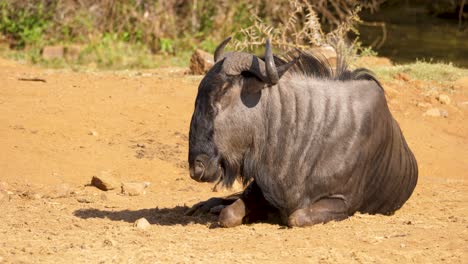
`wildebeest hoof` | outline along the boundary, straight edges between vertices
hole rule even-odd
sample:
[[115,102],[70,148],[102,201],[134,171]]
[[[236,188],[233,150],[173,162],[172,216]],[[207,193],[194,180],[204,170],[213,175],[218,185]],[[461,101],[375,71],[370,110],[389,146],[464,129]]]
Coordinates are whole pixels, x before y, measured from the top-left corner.
[[288,217],[288,226],[291,227],[302,227],[310,224],[308,220],[309,216],[308,215],[304,210],[305,209],[300,209],[296,211]]
[[[211,210],[219,206],[223,206],[225,202],[223,198],[215,198],[215,197],[209,199],[205,201],[200,202],[194,205],[187,211],[186,211],[185,215],[192,216],[199,216],[204,214],[211,213]],[[215,214],[216,211],[214,210],[213,213]],[[217,211],[219,212],[222,208]]]
[[227,207],[221,211],[219,218],[219,222],[222,227],[233,227],[241,225],[243,217],[240,217],[233,212],[234,211]]
[[346,219],[348,216],[346,212],[346,208],[343,200],[333,198],[331,199],[324,199],[317,202],[308,208],[298,209],[288,217],[288,226],[293,227],[302,227],[309,226],[322,223],[326,223],[330,221],[340,221]]
[[221,226],[226,227],[234,227],[242,224],[243,219],[246,214],[246,210],[244,202],[240,199],[228,206],[221,210],[221,212],[219,216],[219,222]]

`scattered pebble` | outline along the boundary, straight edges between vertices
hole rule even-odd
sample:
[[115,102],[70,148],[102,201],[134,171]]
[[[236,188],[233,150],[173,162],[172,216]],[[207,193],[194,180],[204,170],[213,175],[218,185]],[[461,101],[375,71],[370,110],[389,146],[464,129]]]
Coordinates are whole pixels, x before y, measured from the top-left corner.
[[21,197],[33,200],[38,200],[42,198],[42,195],[34,191],[30,190],[27,190],[23,192],[20,195]]
[[5,182],[0,182],[0,190],[2,190],[7,191],[9,187],[7,183]]
[[440,110],[441,116],[445,118],[449,117],[448,116],[448,111],[441,109]]
[[114,240],[110,239],[105,239],[103,242],[103,246],[115,246],[117,244]]
[[151,226],[151,225],[145,218],[141,218],[137,220],[136,220],[134,224],[134,227],[136,227],[140,229],[145,229]]
[[464,108],[468,107],[468,101],[466,101],[458,103],[458,106]]
[[0,203],[2,203],[4,201],[8,200],[9,195],[8,195],[6,191],[0,189]]
[[441,94],[437,96],[437,100],[442,104],[444,104],[449,105],[451,102],[450,97],[448,95],[444,94]]
[[9,188],[8,184],[5,182],[0,182],[0,203],[4,201],[6,201],[10,199],[10,194],[11,196],[12,194],[14,193],[8,190]]
[[115,189],[118,185],[116,180],[112,175],[111,171],[101,171],[99,175],[97,176],[93,176],[91,181],[91,185],[96,187],[101,190],[106,191]]
[[437,108],[430,108],[432,109],[428,109],[423,115],[423,116],[438,117],[443,117],[447,118],[448,116],[448,112],[445,110]]
[[145,190],[149,185],[149,183],[145,182],[130,182],[128,183],[122,183],[121,188],[121,193],[126,195],[133,196],[137,196],[146,194],[146,190]]
[[53,198],[51,199],[70,197],[73,192],[73,191],[70,185],[65,183],[64,183],[54,186],[46,191],[46,194],[43,196],[46,198]]
[[429,97],[436,98],[440,95],[439,94],[437,90],[437,88],[432,88],[430,89],[424,93],[422,94],[426,97]]
[[95,201],[92,198],[88,197],[78,197],[77,200],[79,203],[92,203]]
[[428,108],[432,106],[432,104],[425,102],[418,102],[416,105],[419,107],[424,108]]
[[0,203],[4,202],[5,201],[10,200],[10,195],[13,194],[12,192],[8,191],[8,185],[6,183],[2,182],[0,182]]
[[424,116],[439,117],[441,116],[441,113],[439,109],[437,108],[432,108],[430,109],[429,109],[423,114]]
[[92,130],[93,131],[91,131],[87,134],[93,136],[98,136],[99,135],[97,131]]

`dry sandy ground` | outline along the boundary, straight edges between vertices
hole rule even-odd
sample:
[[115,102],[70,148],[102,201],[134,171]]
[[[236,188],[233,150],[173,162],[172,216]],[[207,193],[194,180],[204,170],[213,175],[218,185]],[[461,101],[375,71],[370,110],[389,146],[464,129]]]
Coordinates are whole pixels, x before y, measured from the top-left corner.
[[[419,162],[420,176],[417,188],[407,204],[393,216],[357,215],[346,220],[305,228],[289,229],[273,223],[258,223],[229,229],[217,228],[215,216],[191,217],[182,214],[192,204],[210,197],[226,195],[229,191],[212,193],[212,185],[193,182],[187,174],[187,137],[197,86],[201,77],[184,76],[183,69],[166,69],[138,72],[78,72],[39,69],[0,59],[0,190],[0,263],[114,263],[155,263],[159,262],[182,263],[220,263],[229,262],[248,263],[271,262],[298,263],[410,263],[468,263],[468,78],[443,87],[433,83],[397,80],[385,84],[391,108]],[[104,192],[87,185],[93,175],[98,175],[106,170],[122,181],[151,181],[145,196],[125,196],[116,191]],[[449,94],[452,100],[451,105],[441,105],[431,96],[423,96],[430,86]],[[448,110],[448,118],[422,116],[427,107],[416,104],[423,102]],[[133,222],[143,216],[153,225],[143,230],[134,227]],[[21,81],[17,78],[42,77],[46,82]]]

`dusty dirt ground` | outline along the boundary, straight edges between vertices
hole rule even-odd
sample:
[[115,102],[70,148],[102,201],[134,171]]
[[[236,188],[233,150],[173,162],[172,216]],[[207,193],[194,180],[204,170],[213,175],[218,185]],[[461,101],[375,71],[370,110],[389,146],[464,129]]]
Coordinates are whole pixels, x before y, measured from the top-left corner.
[[[189,178],[186,164],[189,122],[200,77],[183,75],[184,69],[165,69],[137,72],[73,72],[69,70],[45,70],[0,59],[0,263],[114,263],[200,262],[207,263],[237,262],[242,263],[276,262],[293,263],[396,263],[468,263],[468,77],[443,87],[433,83],[403,79],[385,83],[389,104],[419,162],[420,178],[414,194],[401,210],[392,216],[357,215],[341,222],[333,222],[308,228],[286,228],[273,223],[259,223],[228,229],[216,228],[216,216],[191,217],[183,215],[190,205],[210,197],[227,195],[231,191],[211,192],[213,185],[197,183]],[[135,196],[121,195],[118,190],[105,192],[88,185],[93,175],[98,175],[106,170],[122,181],[145,181],[152,182],[145,195]],[[442,105],[427,91],[430,86],[450,95],[451,105]],[[448,118],[423,116],[429,105],[447,110]],[[134,221],[144,216],[152,225],[144,230],[134,227]],[[46,82],[21,81],[17,78],[42,77]]]

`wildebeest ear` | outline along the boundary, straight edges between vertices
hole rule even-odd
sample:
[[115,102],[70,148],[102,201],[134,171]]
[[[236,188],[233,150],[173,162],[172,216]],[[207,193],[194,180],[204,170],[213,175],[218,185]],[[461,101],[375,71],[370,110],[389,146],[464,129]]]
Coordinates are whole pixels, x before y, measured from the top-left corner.
[[[265,63],[255,56],[253,60],[250,67],[248,70],[242,72],[243,77],[255,76],[260,81],[268,85],[262,87],[266,87],[277,84],[280,79],[287,71],[297,63],[300,58],[300,55],[295,57],[292,61],[287,62],[271,54],[271,50],[268,50],[270,54],[265,55],[270,57],[270,59],[265,58]],[[277,62],[281,66],[276,67]],[[264,71],[267,74],[263,74]],[[270,64],[270,66],[267,65]]]

